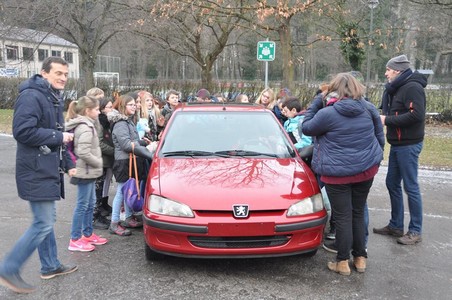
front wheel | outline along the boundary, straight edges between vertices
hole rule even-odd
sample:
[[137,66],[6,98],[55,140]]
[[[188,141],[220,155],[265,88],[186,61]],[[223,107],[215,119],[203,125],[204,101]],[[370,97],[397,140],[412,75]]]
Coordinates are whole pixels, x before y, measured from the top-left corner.
[[164,258],[164,255],[154,251],[144,242],[145,252],[145,254],[146,260],[151,261],[160,260]]

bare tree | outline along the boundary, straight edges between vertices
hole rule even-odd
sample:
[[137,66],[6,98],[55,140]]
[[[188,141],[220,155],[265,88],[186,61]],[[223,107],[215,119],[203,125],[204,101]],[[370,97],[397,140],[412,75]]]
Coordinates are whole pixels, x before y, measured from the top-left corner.
[[104,45],[117,33],[123,30],[122,21],[127,17],[127,13],[124,8],[116,2],[109,0],[56,1],[50,0],[25,0],[17,1],[6,0],[3,7],[5,15],[5,22],[21,27],[37,29],[49,32],[61,37],[78,46],[81,60],[81,72],[84,79],[84,89],[87,90],[94,85],[93,73],[97,56]]

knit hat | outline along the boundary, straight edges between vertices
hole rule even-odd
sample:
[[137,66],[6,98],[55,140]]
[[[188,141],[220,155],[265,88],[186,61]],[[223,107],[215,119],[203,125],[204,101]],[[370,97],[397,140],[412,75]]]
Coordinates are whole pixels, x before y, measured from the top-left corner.
[[200,89],[197,93],[197,95],[196,96],[200,98],[205,99],[210,97],[210,92],[206,89]]
[[401,55],[391,59],[387,62],[386,67],[396,71],[400,71],[402,72],[409,68],[410,63],[406,55]]

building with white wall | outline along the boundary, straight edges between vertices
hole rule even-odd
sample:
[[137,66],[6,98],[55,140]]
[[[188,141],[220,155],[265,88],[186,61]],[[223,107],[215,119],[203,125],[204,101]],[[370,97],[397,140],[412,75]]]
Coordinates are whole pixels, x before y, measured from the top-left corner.
[[42,62],[49,56],[58,56],[63,58],[69,63],[69,78],[76,79],[80,78],[79,63],[79,51],[77,46],[55,35],[30,29],[16,28],[8,28],[0,27],[0,77],[18,77],[27,78],[40,72],[42,66]]

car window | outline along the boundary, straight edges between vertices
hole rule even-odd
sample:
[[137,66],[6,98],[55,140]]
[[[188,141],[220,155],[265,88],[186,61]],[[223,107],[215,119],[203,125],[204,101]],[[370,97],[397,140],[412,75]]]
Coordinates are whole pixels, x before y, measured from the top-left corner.
[[160,155],[172,153],[178,153],[181,151],[190,151],[190,154],[216,152],[224,154],[239,154],[249,156],[261,156],[260,154],[277,157],[291,157],[295,156],[293,148],[271,112],[262,111],[242,112],[225,111],[217,112],[196,112],[180,111],[174,117],[163,141]]

